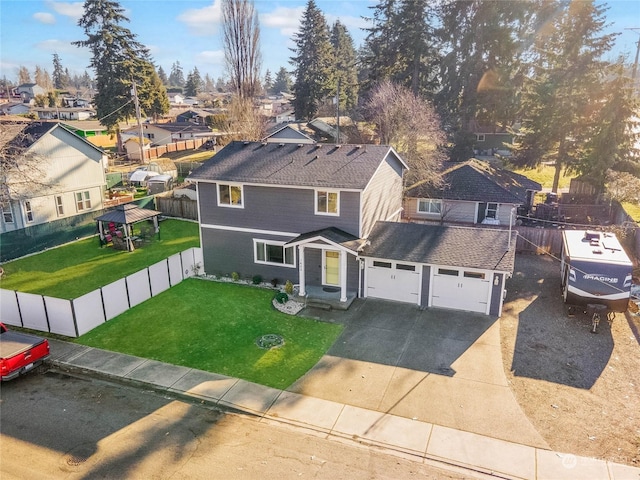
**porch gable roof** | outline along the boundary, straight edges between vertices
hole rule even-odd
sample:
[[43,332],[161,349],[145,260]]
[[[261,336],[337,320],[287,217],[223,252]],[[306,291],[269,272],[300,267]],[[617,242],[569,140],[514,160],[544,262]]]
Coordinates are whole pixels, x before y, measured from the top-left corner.
[[286,243],[287,246],[295,246],[309,244],[321,239],[334,246],[348,251],[354,255],[357,255],[358,250],[363,243],[363,240],[342,230],[335,227],[330,227],[313,231],[302,234]]

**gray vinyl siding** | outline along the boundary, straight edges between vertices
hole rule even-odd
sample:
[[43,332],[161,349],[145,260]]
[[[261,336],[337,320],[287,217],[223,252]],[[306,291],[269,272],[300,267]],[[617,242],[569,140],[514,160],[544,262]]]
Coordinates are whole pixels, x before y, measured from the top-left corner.
[[276,278],[280,285],[289,279],[292,283],[298,283],[298,269],[289,267],[254,263],[253,238],[259,238],[265,240],[288,241],[290,237],[259,235],[248,233],[217,230],[202,228],[202,245],[204,268],[207,275],[231,276],[231,272],[237,272],[243,279],[250,279],[255,275],[261,275],[266,283]]
[[422,274],[421,297],[421,307],[428,307],[429,303],[429,295],[430,279],[431,267],[428,265],[422,265]]
[[475,223],[475,202],[448,200],[443,200],[442,213],[442,220],[440,215],[428,214],[417,212],[419,198],[407,198],[404,204],[404,215],[406,219],[419,221],[450,222]]
[[360,193],[340,191],[339,216],[315,214],[315,194],[313,189],[305,189],[243,185],[243,208],[218,207],[217,202],[217,184],[200,183],[198,187],[200,203],[200,223],[207,225],[220,225],[233,228],[246,228],[299,234],[330,227],[336,227],[354,235],[359,233],[359,205]]
[[[500,306],[502,302],[503,288],[503,280],[504,274],[494,273],[493,276],[493,280],[490,304],[490,308],[489,313],[491,315],[498,316],[500,312]],[[498,280],[497,285],[495,279],[497,278]]]
[[[400,218],[400,210],[402,206],[403,187],[402,182],[402,167],[400,163],[393,155],[389,154],[381,164],[369,183],[362,195],[363,201],[362,224],[362,231],[356,234],[366,239],[376,221],[380,220],[385,221],[398,221]],[[398,216],[392,218],[393,213]]]

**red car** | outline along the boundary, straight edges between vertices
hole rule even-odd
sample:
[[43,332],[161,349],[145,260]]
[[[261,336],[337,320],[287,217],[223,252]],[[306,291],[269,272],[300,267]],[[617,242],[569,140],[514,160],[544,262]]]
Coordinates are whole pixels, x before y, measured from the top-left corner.
[[0,372],[2,381],[10,380],[33,369],[49,357],[50,351],[48,340],[36,336],[8,330],[4,324],[0,323]]

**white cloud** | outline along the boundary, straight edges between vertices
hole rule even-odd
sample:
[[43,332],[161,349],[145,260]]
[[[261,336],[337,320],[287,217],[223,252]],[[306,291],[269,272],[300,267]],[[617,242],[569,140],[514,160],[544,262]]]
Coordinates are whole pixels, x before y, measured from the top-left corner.
[[40,23],[45,24],[55,24],[56,20],[53,14],[44,12],[36,12],[33,16],[34,19]]
[[289,37],[300,29],[300,20],[306,7],[304,6],[294,7],[296,8],[278,7],[270,13],[260,14],[260,25],[266,27],[279,29],[282,35]]
[[213,4],[200,9],[189,9],[185,11],[178,16],[177,20],[185,24],[190,29],[192,34],[203,36],[213,35],[217,33],[218,26],[221,22],[221,5],[220,0],[214,0]]
[[194,61],[198,65],[222,65],[224,62],[224,50],[215,50],[213,51],[203,51],[195,55]]
[[60,2],[50,1],[46,3],[57,13],[64,16],[69,17],[73,20],[76,21],[81,18],[84,14],[84,6],[83,2]]

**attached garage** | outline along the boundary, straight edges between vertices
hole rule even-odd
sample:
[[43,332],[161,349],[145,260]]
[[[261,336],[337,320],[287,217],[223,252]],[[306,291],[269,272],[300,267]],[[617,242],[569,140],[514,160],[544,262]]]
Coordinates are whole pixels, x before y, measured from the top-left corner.
[[497,316],[501,315],[505,279],[512,274],[515,258],[515,232],[499,229],[388,222],[377,222],[365,246],[361,249],[359,256],[363,261],[363,276],[361,296],[412,303],[426,307],[444,308],[476,312]]

